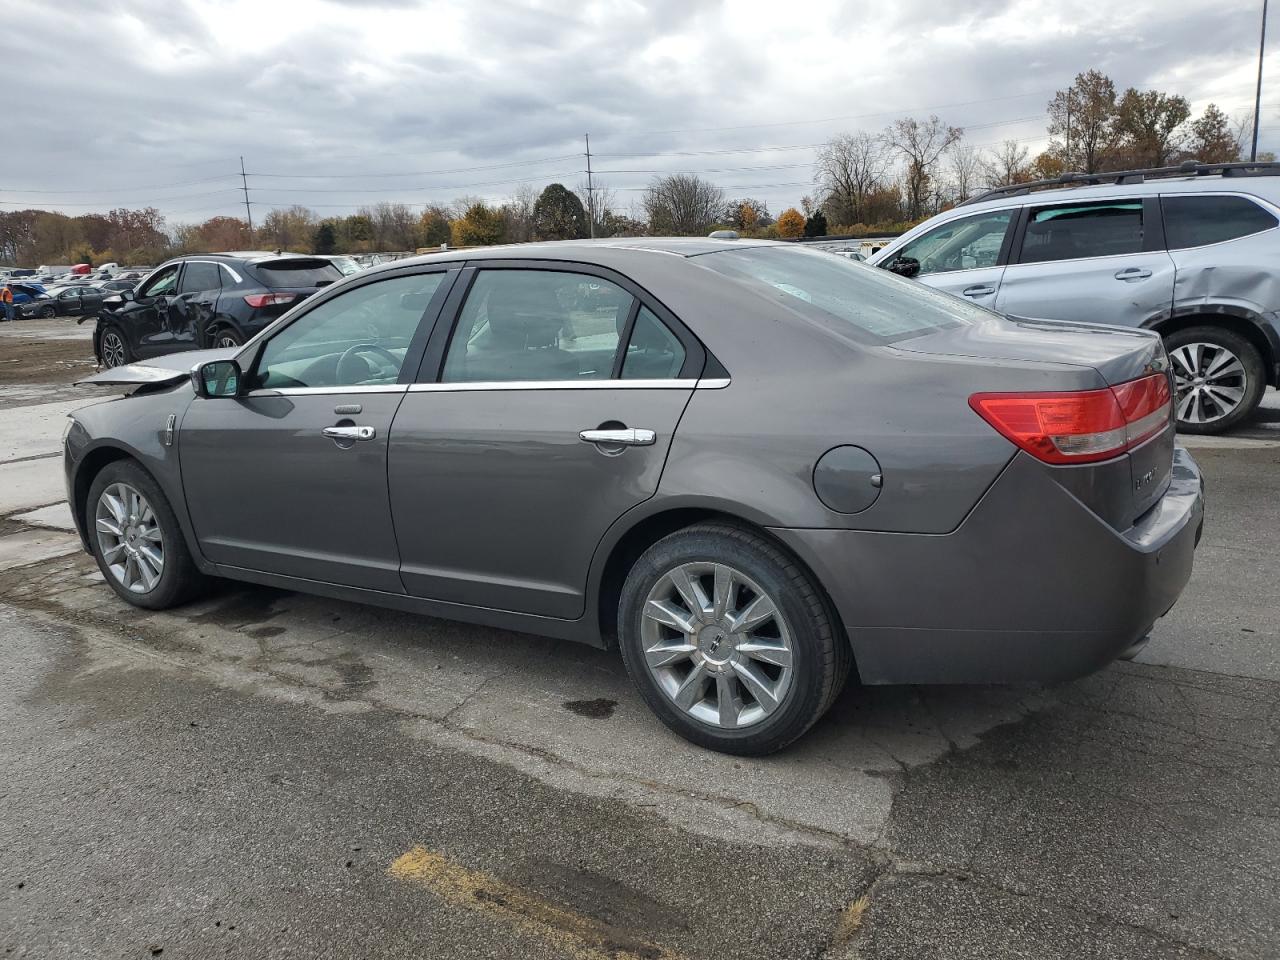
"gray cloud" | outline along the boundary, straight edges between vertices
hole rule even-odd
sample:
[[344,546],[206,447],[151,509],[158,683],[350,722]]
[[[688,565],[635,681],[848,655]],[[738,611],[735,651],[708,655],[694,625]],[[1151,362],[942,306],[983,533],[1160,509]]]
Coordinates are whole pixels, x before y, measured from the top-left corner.
[[[22,24],[21,42],[6,44],[6,98],[18,144],[7,148],[0,202],[80,211],[154,202],[175,222],[238,211],[238,156],[254,174],[293,174],[294,178],[251,177],[252,194],[263,205],[302,203],[331,214],[382,199],[428,202],[464,194],[503,197],[524,180],[578,182],[583,133],[590,131],[599,169],[705,171],[733,193],[761,196],[777,209],[797,201],[811,179],[811,149],[623,159],[608,155],[809,145],[851,128],[880,129],[900,111],[936,112],[981,145],[1014,136],[1038,147],[1048,93],[1090,66],[1107,71],[1119,85],[1154,85],[1237,111],[1250,103],[1258,14],[1252,0],[1205,6],[1192,0],[1142,0],[1089,19],[1050,2],[975,0],[960,7],[924,0],[821,8],[666,0],[580,4],[363,2],[249,4],[243,0],[117,0],[80,9],[75,17],[52,17],[38,0],[10,0],[5,18]],[[609,173],[601,177],[626,206],[650,173]],[[1264,108],[1264,147],[1280,143],[1275,105]],[[440,172],[551,158],[567,159],[498,169]],[[797,122],[829,117],[859,118],[821,123]]]

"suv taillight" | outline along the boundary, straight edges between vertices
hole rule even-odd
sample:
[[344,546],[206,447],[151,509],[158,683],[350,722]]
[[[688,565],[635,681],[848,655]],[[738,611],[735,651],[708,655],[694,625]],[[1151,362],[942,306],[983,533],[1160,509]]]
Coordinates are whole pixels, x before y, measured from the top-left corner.
[[243,298],[248,305],[256,309],[272,305],[280,305],[292,303],[297,298],[297,294],[266,293],[245,295]]
[[1132,449],[1168,427],[1171,422],[1171,395],[1167,376],[1161,372],[1108,388],[1086,391],[1022,393],[980,393],[969,397],[970,407],[1012,443],[1048,464],[1090,463],[1112,458]]

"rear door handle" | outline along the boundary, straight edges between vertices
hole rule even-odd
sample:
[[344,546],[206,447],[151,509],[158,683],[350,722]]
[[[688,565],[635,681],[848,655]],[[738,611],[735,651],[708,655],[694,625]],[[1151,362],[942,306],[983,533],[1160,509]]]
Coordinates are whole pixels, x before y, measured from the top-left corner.
[[581,431],[579,436],[582,441],[599,444],[629,446],[642,446],[653,445],[656,441],[656,434],[654,430],[639,428],[622,428],[620,429],[594,429]]
[[1150,278],[1153,272],[1150,269],[1138,267],[1129,267],[1116,272],[1114,276],[1119,280],[1134,280]]
[[968,297],[976,297],[990,295],[996,293],[996,287],[991,284],[980,284],[965,288],[962,292],[962,295]]
[[337,440],[360,441],[372,441],[376,436],[376,429],[371,426],[330,426],[322,428],[322,435],[327,438]]

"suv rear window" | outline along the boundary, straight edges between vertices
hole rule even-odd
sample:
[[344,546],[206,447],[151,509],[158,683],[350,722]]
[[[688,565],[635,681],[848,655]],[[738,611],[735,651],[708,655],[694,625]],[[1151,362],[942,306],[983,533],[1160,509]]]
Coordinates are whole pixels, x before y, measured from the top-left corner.
[[289,287],[313,287],[328,284],[342,279],[343,275],[340,270],[329,261],[309,258],[297,258],[268,261],[255,264],[253,269],[265,286],[272,288]]
[[1161,198],[1168,249],[1181,249],[1227,241],[1277,227],[1277,218],[1248,199],[1237,196],[1167,196]]
[[1135,199],[1112,202],[1069,204],[1033,210],[1027,225],[1018,261],[1025,263],[1120,255],[1143,252],[1143,202]]
[[860,340],[885,343],[991,317],[987,311],[918,283],[821,251],[761,246],[714,252],[693,257],[694,262],[750,285],[769,298],[778,300],[798,313],[842,329]]

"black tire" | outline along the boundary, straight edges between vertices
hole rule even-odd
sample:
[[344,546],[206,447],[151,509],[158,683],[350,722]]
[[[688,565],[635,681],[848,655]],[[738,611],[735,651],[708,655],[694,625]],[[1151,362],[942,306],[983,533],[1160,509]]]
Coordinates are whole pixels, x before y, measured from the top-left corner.
[[[1261,401],[1266,388],[1266,373],[1262,355],[1250,341],[1231,330],[1216,326],[1205,325],[1183,328],[1164,337],[1165,345],[1174,363],[1175,374],[1181,376],[1184,371],[1174,353],[1180,348],[1190,344],[1203,343],[1230,351],[1238,358],[1243,369],[1243,395],[1236,407],[1224,415],[1202,422],[1179,418],[1177,424],[1178,432],[1190,434],[1217,434],[1230,430],[1251,416]],[[1175,410],[1179,400],[1175,397]]]
[[214,332],[211,345],[215,348],[237,347],[243,344],[243,338],[232,328],[225,326],[221,326]]
[[[130,346],[128,340],[118,326],[108,325],[101,333],[99,350],[104,367],[111,368],[130,363],[136,359]],[[116,359],[117,354],[108,351],[109,339],[113,335],[119,343],[119,360]]]
[[[122,599],[135,606],[155,610],[167,609],[186,602],[201,593],[208,586],[208,580],[195,565],[176,517],[167,498],[156,482],[142,467],[132,460],[118,460],[110,463],[96,476],[90,486],[85,505],[86,526],[94,556],[107,583]],[[159,530],[164,565],[153,588],[143,591],[130,590],[105,558],[102,540],[98,532],[96,518],[103,492],[119,484],[126,485],[139,492],[149,505]]]
[[[824,595],[797,562],[772,541],[744,527],[724,522],[705,522],[680,530],[655,543],[636,561],[626,578],[619,601],[619,644],[626,669],[650,708],[670,729],[691,742],[713,750],[738,755],[765,755],[781,749],[805,733],[833,704],[851,671],[852,652]],[[775,710],[750,725],[731,729],[704,721],[676,705],[646,663],[642,631],[643,611],[650,594],[669,572],[686,563],[727,564],[757,584],[780,608],[790,635],[792,658],[791,682]]]
[[37,318],[42,319],[50,319],[55,317],[56,313],[53,307],[46,305],[39,309],[36,314]]

